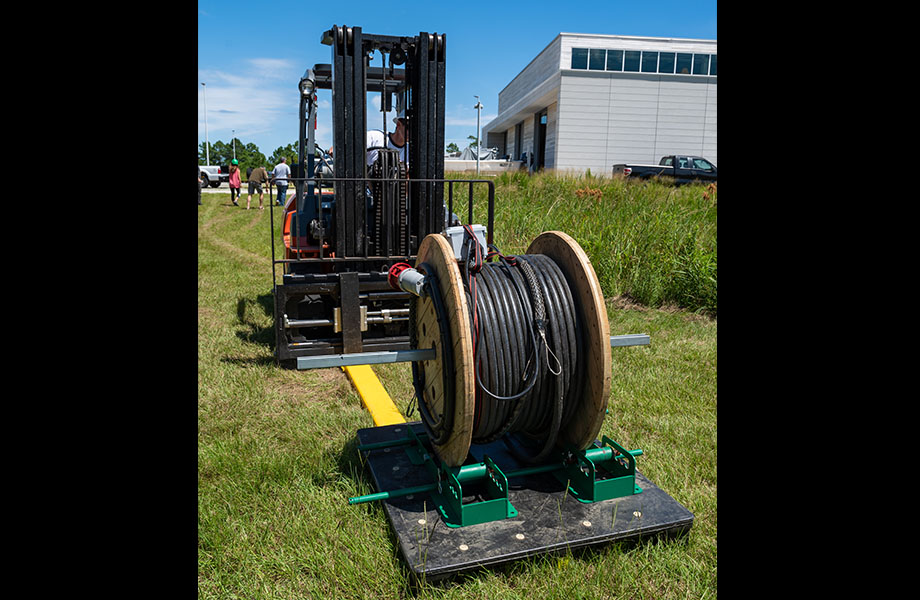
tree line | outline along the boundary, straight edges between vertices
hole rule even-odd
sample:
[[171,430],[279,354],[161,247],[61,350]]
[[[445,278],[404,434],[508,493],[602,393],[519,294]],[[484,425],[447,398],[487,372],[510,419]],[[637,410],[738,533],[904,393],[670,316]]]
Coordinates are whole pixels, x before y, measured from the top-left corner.
[[230,142],[226,143],[220,140],[209,144],[209,152],[206,154],[206,144],[203,142],[199,144],[199,165],[206,165],[209,158],[210,165],[225,166],[229,167],[234,156],[238,161],[238,165],[243,173],[247,173],[255,167],[262,166],[270,171],[284,156],[288,165],[292,165],[298,161],[299,153],[299,142],[295,142],[286,146],[276,148],[269,157],[266,157],[254,143],[243,143],[239,138],[233,138]]
[[[283,147],[276,148],[269,157],[266,157],[254,143],[244,143],[238,138],[233,138],[229,143],[219,140],[210,144],[209,155],[206,151],[204,142],[199,144],[199,165],[205,165],[209,161],[211,165],[224,166],[229,167],[234,156],[238,160],[240,169],[247,175],[253,167],[263,166],[270,171],[284,156],[289,166],[298,162],[299,152],[299,142],[294,142]],[[461,151],[455,142],[451,142],[446,148],[446,152],[455,153]],[[477,145],[475,136],[467,136],[470,141],[469,146],[475,148]]]

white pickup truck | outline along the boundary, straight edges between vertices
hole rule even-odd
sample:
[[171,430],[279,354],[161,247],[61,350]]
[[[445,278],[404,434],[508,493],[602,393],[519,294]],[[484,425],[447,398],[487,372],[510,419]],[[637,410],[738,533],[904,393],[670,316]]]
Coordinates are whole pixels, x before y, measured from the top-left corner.
[[216,188],[220,186],[222,182],[229,182],[229,172],[219,166],[203,166],[199,165],[199,174],[202,180],[202,187],[206,187],[210,184],[210,187]]

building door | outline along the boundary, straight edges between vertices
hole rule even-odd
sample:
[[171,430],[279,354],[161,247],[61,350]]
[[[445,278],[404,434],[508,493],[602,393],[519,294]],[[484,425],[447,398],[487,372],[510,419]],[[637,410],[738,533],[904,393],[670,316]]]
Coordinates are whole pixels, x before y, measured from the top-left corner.
[[514,145],[514,154],[512,158],[515,160],[521,160],[522,148],[523,124],[523,120],[515,126]]
[[544,109],[535,115],[534,124],[534,159],[533,170],[536,171],[543,169],[545,166],[545,151],[547,120],[547,111]]

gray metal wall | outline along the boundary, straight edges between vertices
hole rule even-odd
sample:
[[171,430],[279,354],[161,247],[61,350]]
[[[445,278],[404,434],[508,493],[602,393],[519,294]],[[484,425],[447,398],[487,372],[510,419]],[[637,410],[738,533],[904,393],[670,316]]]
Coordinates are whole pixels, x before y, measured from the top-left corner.
[[552,167],[561,170],[584,171],[589,168],[595,173],[609,173],[613,164],[627,162],[656,164],[664,154],[687,154],[702,155],[717,164],[717,86],[715,77],[687,77],[662,75],[581,71],[565,71],[560,85],[555,160]]

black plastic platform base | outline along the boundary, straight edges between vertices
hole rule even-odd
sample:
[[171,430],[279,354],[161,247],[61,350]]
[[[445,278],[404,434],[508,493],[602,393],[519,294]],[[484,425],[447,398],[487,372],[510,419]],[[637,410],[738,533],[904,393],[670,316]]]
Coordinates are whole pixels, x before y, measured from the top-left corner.
[[[384,501],[383,507],[398,539],[400,552],[414,575],[432,580],[479,567],[496,565],[534,555],[661,534],[676,535],[687,532],[692,526],[694,515],[636,470],[636,483],[644,490],[639,494],[590,504],[579,502],[550,473],[509,479],[509,500],[519,514],[514,518],[456,528],[446,527],[427,493]],[[390,491],[431,483],[432,479],[425,467],[413,465],[403,446],[369,451],[365,455],[377,491]],[[417,433],[424,432],[420,422],[357,430],[358,444],[365,444],[406,438],[409,425]],[[502,441],[471,448],[472,462],[479,462],[486,453],[505,472],[526,466],[519,463],[508,452]]]

